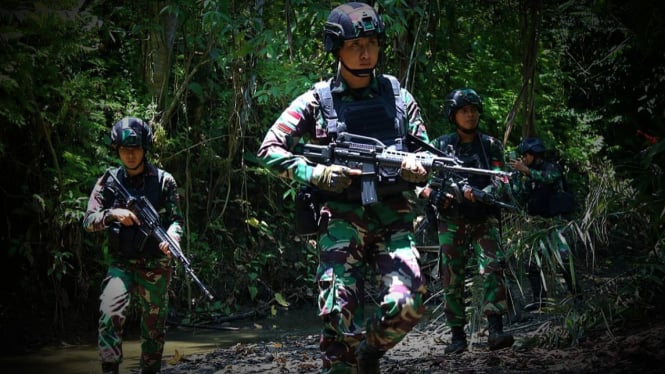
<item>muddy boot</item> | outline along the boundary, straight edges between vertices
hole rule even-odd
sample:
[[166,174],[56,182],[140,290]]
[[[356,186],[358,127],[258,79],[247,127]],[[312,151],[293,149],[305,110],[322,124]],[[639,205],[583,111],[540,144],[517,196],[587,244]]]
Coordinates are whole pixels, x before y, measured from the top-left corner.
[[119,364],[117,363],[103,363],[101,364],[102,368],[102,373],[105,374],[119,374]]
[[488,320],[489,330],[488,343],[490,350],[495,350],[512,346],[514,339],[512,335],[507,333],[503,333],[503,323],[501,315],[489,315]]
[[467,344],[466,335],[463,327],[452,327],[451,329],[452,333],[452,337],[451,342],[444,350],[445,354],[461,353],[467,349]]
[[364,339],[358,346],[355,353],[357,362],[357,374],[380,374],[380,369],[379,360],[385,353],[385,351],[381,351],[370,345]]

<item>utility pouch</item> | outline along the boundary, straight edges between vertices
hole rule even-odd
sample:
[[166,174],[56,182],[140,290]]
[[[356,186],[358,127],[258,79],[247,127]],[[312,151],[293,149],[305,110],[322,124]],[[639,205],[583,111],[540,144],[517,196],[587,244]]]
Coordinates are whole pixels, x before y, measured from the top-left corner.
[[550,216],[563,215],[571,214],[575,211],[576,207],[575,199],[574,194],[564,191],[553,193],[550,199],[549,206],[549,212]]
[[295,230],[297,235],[309,235],[316,234],[318,231],[320,216],[320,195],[318,190],[310,186],[302,186],[296,194],[295,203]]
[[108,240],[110,252],[120,255],[127,258],[136,258],[141,256],[144,247],[148,238],[147,235],[137,228],[135,227],[125,227],[118,222],[113,222],[110,226]]

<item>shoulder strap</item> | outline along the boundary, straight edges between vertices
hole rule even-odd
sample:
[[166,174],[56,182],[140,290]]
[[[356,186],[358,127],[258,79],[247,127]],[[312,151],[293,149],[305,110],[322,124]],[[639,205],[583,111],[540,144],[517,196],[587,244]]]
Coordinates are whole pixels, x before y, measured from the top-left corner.
[[158,201],[159,201],[161,205],[163,201],[163,196],[164,176],[165,174],[163,169],[157,167],[157,175],[159,186],[158,192],[159,191]]
[[395,106],[398,114],[398,118],[401,118],[398,122],[399,125],[397,130],[399,135],[402,139],[405,139],[408,132],[408,122],[406,109],[404,101],[401,95],[401,86],[399,80],[395,77],[391,75],[386,74],[382,74],[382,76],[388,79],[391,85],[393,93],[395,100]]
[[489,153],[488,153],[491,147],[491,143],[490,136],[483,133],[479,133],[481,148],[483,154],[485,166],[488,170],[492,167]]
[[330,135],[337,134],[337,121],[338,117],[335,109],[330,86],[331,80],[317,82],[314,87],[319,97],[321,108],[321,112],[326,123],[326,133]]
[[[314,87],[319,97],[321,108],[321,112],[326,122],[326,133],[333,137],[338,131],[337,126],[338,120],[338,116],[335,109],[332,94],[330,88],[331,79],[324,81],[320,81],[315,83]],[[395,104],[399,117],[403,119],[399,121],[400,125],[398,129],[400,137],[405,138],[407,133],[407,120],[405,104],[401,95],[401,86],[398,79],[391,75],[382,74],[382,77],[385,77],[390,83],[395,100]]]

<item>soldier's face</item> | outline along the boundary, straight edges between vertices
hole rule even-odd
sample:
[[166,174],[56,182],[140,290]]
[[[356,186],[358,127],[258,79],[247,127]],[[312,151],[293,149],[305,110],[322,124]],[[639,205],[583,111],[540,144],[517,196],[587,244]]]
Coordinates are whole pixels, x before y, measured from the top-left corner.
[[121,146],[118,150],[118,154],[120,159],[127,169],[134,169],[141,165],[144,156],[145,150],[141,147],[125,147]]
[[346,40],[339,51],[339,59],[347,66],[351,69],[371,69],[375,67],[378,61],[380,46],[378,38],[375,36],[373,37],[361,37],[356,39]]
[[467,105],[456,111],[455,116],[455,121],[461,128],[471,130],[476,128],[478,124],[480,114],[478,108],[474,105]]
[[522,157],[522,160],[525,165],[530,166],[533,162],[535,158],[533,154],[529,153],[525,153]]

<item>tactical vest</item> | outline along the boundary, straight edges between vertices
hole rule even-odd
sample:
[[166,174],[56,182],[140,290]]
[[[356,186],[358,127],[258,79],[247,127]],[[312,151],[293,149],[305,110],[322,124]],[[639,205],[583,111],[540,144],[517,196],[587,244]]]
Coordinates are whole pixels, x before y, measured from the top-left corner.
[[545,217],[553,217],[559,215],[567,215],[573,213],[576,208],[575,195],[570,191],[561,167],[553,162],[541,161],[531,166],[531,170],[536,170],[547,173],[558,168],[562,178],[552,183],[545,183],[541,181],[530,180],[528,189],[529,193],[526,203],[527,214]]
[[[448,146],[452,146],[456,157],[461,160],[464,167],[484,169],[491,170],[491,163],[489,153],[491,142],[489,136],[479,133],[478,136],[473,139],[471,155],[465,155],[459,154],[460,148],[459,144],[460,140],[458,134],[445,135],[436,140],[436,147],[444,151]],[[456,205],[451,209],[456,211],[442,212],[450,216],[460,216],[468,218],[482,218],[495,213],[497,209],[479,202],[474,203],[468,200],[464,199],[461,203]],[[492,182],[490,176],[457,172],[453,179],[466,178],[468,183],[473,187],[482,189]],[[444,176],[444,180],[449,179]]]
[[[408,150],[406,144],[408,122],[405,105],[400,93],[400,85],[398,80],[390,75],[382,75],[377,77],[379,86],[379,94],[375,96],[351,101],[342,100],[338,95],[332,93],[330,87],[332,80],[317,82],[314,87],[319,97],[321,108],[321,114],[326,122],[325,137],[327,142],[334,141],[339,133],[344,132],[370,137],[377,139],[387,146],[400,151]],[[393,168],[380,168],[377,177],[377,193],[379,197],[384,196],[396,195],[410,188],[410,184],[399,177],[399,169]],[[360,199],[360,177],[353,177],[357,178],[345,194],[347,200],[353,200]]]
[[[111,253],[128,258],[153,258],[162,255],[162,253],[158,246],[159,242],[153,237],[144,233],[137,225],[125,226],[118,222],[114,222],[109,227],[108,236],[109,249]],[[145,196],[153,206],[158,213],[163,206],[162,194],[163,170],[157,168],[158,172],[157,175],[149,175],[143,174],[138,178],[142,178],[142,184],[130,182],[135,182],[134,178],[125,179],[125,173],[121,172],[122,168],[118,168],[112,171],[118,180],[127,190],[131,195],[136,197]],[[120,197],[114,195],[108,187],[104,191],[104,198],[106,202],[111,202],[107,208],[127,208],[127,202]],[[111,179],[108,183],[115,183]]]

